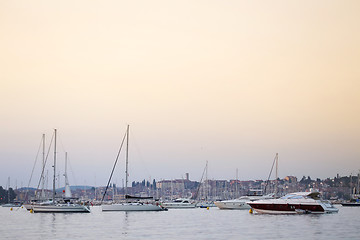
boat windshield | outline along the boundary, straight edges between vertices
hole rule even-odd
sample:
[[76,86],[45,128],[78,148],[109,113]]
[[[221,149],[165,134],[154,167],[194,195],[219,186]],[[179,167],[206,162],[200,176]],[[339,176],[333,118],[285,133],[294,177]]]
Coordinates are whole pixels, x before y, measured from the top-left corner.
[[303,197],[304,196],[290,194],[288,195],[284,195],[286,196],[281,197],[281,199],[302,199]]

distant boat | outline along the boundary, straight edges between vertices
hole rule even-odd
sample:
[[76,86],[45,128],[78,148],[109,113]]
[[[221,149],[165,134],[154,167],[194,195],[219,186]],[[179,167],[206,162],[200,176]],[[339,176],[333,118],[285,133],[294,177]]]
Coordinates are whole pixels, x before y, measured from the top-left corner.
[[[209,198],[209,191],[208,172],[208,161],[206,161],[206,165],[201,179],[200,182],[195,198],[197,198],[198,195],[201,195],[201,188],[203,189],[204,195],[203,197],[199,197],[200,199],[196,204],[195,206],[201,208],[203,208],[216,207],[216,206],[213,201],[212,202]],[[203,183],[202,180],[205,173],[205,180]]]
[[20,202],[11,202],[13,203],[9,203],[1,205],[3,207],[21,207],[22,205],[22,203]]
[[[276,196],[277,192],[277,184],[276,182],[275,187],[275,193],[267,194],[268,195],[263,195],[263,190],[261,189],[254,189],[250,190],[249,194],[235,199],[220,201],[215,202],[215,204],[219,209],[236,210],[244,210],[249,209],[251,208],[249,204],[247,203],[259,200],[272,199]],[[268,178],[267,183],[268,183],[274,166],[276,163],[276,174],[275,181],[277,182],[278,158],[278,153],[276,153]],[[266,193],[266,186],[268,185],[265,185],[264,193]]]
[[162,206],[166,208],[195,208],[196,206],[196,204],[191,202],[190,199],[180,198],[177,199],[171,202],[166,202],[162,203]]
[[[360,195],[359,191],[360,179],[360,171],[357,176],[358,180],[356,188],[352,189],[352,194],[350,196],[350,201],[344,202],[341,203],[342,206],[347,207],[360,207]],[[351,175],[350,178],[350,187],[352,187],[351,184],[352,186],[351,179]]]
[[[160,204],[154,204],[149,202],[151,198],[153,197],[147,198],[145,198],[149,200],[145,202],[140,200],[144,199],[143,200],[145,199],[141,197],[134,197],[127,195],[128,173],[128,157],[129,135],[129,126],[128,124],[127,128],[123,141],[120,148],[119,152],[119,154],[126,136],[126,168],[125,173],[126,177],[125,186],[125,196],[126,202],[122,203],[102,204],[101,203],[102,211],[162,211],[167,209],[163,208]],[[113,172],[115,168],[118,158],[117,158],[113,167]],[[109,184],[112,176],[112,173],[111,175],[107,186],[107,188]],[[130,199],[135,200],[135,202],[129,202]],[[104,199],[106,192],[106,190],[102,198]]]
[[196,207],[202,208],[215,207],[216,207],[215,203],[212,201],[203,201],[196,203]]
[[347,207],[360,207],[360,202],[355,202],[357,201],[353,202],[349,201],[351,202],[342,202],[341,205]]
[[[30,206],[32,211],[35,213],[87,213],[91,212],[89,206],[85,206],[84,204],[81,204],[74,202],[74,199],[71,199],[71,193],[68,192],[65,196],[65,198],[60,199],[56,199],[55,197],[56,191],[55,193],[56,173],[56,134],[57,132],[55,128],[54,133],[54,161],[53,166],[54,170],[53,183],[53,194],[52,201],[44,202],[38,204],[34,204]],[[70,190],[69,186],[65,186],[65,192],[67,188],[70,192]],[[66,177],[66,185],[68,185],[67,176]],[[67,198],[66,196],[69,196],[70,194],[70,198]]]
[[295,193],[291,193],[282,197],[278,199],[258,200],[259,201],[247,202],[256,213],[281,214],[288,214],[311,213],[335,213],[339,210],[333,206],[329,201],[321,200],[319,196],[321,194],[318,192],[297,192]]
[[271,199],[275,197],[271,194],[263,196],[264,195],[252,196],[243,196],[236,199],[227,200],[221,201],[216,201],[215,204],[219,209],[234,210],[240,210],[249,209],[251,208],[248,202],[265,199]]

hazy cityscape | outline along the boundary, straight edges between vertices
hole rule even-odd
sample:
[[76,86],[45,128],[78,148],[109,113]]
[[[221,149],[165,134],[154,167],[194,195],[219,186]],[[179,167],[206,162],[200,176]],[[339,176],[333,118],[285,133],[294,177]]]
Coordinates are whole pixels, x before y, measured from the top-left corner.
[[[276,180],[258,180],[240,181],[235,179],[231,180],[205,180],[201,182],[190,180],[189,175],[185,173],[186,179],[162,180],[157,181],[154,179],[151,181],[145,179],[140,182],[133,181],[128,188],[127,193],[135,196],[146,197],[150,196],[155,199],[168,200],[172,200],[178,198],[189,198],[195,201],[207,200],[211,201],[232,199],[251,194],[256,194],[255,190],[262,190],[260,194],[272,193],[277,192],[278,197],[283,196],[288,193],[297,192],[306,192],[317,191],[321,192],[324,198],[339,202],[345,200],[349,200],[351,195],[358,186],[358,176],[340,176],[324,179],[312,179],[308,176],[304,176],[300,179],[294,176],[286,176],[285,178]],[[71,188],[74,197],[96,203],[102,199],[106,186],[73,186]],[[10,188],[11,196],[10,200],[24,202],[24,201],[36,198],[35,193],[41,191],[33,188],[22,188],[16,189]],[[115,184],[110,184],[105,197],[104,201],[119,201],[124,200],[124,188]],[[1,203],[7,203],[8,196],[3,187],[0,187],[1,199]],[[57,192],[58,197],[62,197],[64,188],[59,188]],[[49,199],[52,194],[52,190],[46,190]]]

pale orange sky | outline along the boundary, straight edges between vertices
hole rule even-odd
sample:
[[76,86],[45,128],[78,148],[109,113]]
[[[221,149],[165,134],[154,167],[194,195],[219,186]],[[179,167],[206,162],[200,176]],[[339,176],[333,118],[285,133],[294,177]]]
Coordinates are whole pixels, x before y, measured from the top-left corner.
[[[105,185],[127,124],[131,124],[130,180],[180,178],[188,171],[192,180],[199,180],[206,161],[209,161],[209,177],[220,179],[234,178],[238,167],[240,179],[266,179],[276,152],[280,154],[279,177],[289,175],[318,177],[323,178],[343,174],[357,173],[360,166],[360,1],[352,1],[175,1],[87,1],[0,1],[0,106],[1,112],[0,147],[0,185],[5,185],[8,176],[25,185],[29,178],[42,133],[51,136],[53,127],[59,129],[63,150],[68,151],[78,184],[93,184],[96,175],[97,185]],[[115,180],[120,184],[125,163],[121,160]]]

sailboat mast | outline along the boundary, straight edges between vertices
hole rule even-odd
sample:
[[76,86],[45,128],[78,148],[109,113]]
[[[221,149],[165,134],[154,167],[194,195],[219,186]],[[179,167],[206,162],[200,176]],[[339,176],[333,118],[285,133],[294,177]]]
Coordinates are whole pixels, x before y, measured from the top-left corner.
[[[43,147],[42,156],[42,169],[46,168],[45,167],[45,134],[43,134],[42,137],[42,143]],[[45,180],[44,171],[42,174],[42,183],[41,198],[43,199],[45,198],[45,194],[44,189]]]
[[360,179],[360,171],[359,169],[358,178],[358,182],[357,186],[356,193],[357,194],[359,195],[359,191]]
[[208,194],[209,196],[208,189],[209,189],[208,184],[208,161],[206,161],[206,168],[205,183],[206,181],[205,188],[206,195],[205,196],[205,200],[208,201]]
[[67,152],[65,152],[65,175],[64,173],[65,179],[65,187],[68,183],[67,178]]
[[276,173],[275,188],[275,196],[277,196],[278,188],[278,153],[276,153]]
[[54,162],[53,169],[54,167],[53,183],[53,202],[55,202],[55,193],[56,195],[55,191],[56,173],[56,145],[57,137],[56,139],[57,135],[57,129],[54,129]]
[[128,155],[129,139],[129,124],[127,127],[127,135],[126,133],[127,137],[126,135],[127,139],[126,152],[126,168],[125,172],[126,176],[125,181],[125,195],[127,195],[128,178]]
[[235,184],[236,189],[235,192],[236,190],[235,194],[235,198],[237,198],[239,194],[238,193],[238,168],[236,168],[236,186]]

